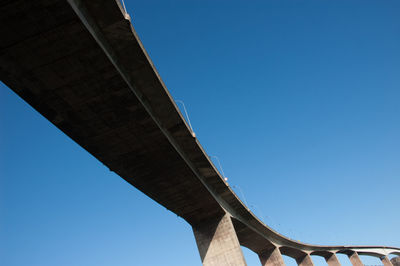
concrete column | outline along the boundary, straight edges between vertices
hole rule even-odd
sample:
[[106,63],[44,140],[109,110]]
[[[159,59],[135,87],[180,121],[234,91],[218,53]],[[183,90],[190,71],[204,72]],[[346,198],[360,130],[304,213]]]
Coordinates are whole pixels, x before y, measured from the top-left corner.
[[390,260],[393,265],[394,266],[400,266],[400,257],[395,257]]
[[237,237],[231,218],[228,213],[225,215],[212,221],[207,222],[193,227],[193,230],[200,255],[202,261],[204,266],[221,266],[225,265],[240,266],[246,265],[244,257]]
[[357,252],[353,252],[349,254],[348,255],[348,256],[353,266],[364,266],[364,265],[359,257]]
[[303,257],[296,259],[297,264],[300,266],[314,266],[314,265],[311,259],[310,254],[309,256],[308,254]]
[[329,256],[325,257],[326,263],[327,261],[328,266],[341,266],[341,265],[336,255],[337,254],[332,254]]
[[384,256],[380,258],[384,266],[393,266],[393,265],[387,256]]
[[258,254],[261,262],[262,266],[285,266],[285,264],[279,249],[275,247],[274,248],[261,252],[263,253]]

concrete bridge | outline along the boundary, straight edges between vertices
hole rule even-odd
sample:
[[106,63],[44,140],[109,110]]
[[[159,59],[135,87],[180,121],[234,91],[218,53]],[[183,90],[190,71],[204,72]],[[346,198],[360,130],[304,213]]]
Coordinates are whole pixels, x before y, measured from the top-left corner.
[[336,253],[346,254],[354,266],[362,265],[359,255],[379,256],[385,266],[392,265],[388,258],[389,254],[400,255],[400,248],[381,246],[324,246],[307,244],[292,240],[278,233],[259,220],[237,196],[219,173],[187,124],[165,86],[136,34],[129,17],[118,0],[37,0],[33,1],[13,0],[0,0],[0,11],[2,22],[0,26],[0,79],[51,122],[110,169],[157,202],[183,218],[192,226],[202,262],[206,265],[246,265],[240,246],[244,246],[258,254],[262,265],[284,265],[282,254],[295,258],[299,266],[313,265],[310,255],[323,256],[330,266],[339,265]]

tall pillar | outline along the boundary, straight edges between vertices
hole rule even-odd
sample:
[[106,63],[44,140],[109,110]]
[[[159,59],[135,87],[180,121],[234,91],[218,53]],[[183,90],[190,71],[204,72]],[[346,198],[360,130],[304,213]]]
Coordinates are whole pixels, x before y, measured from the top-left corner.
[[272,248],[272,249],[261,252],[263,253],[258,254],[261,262],[262,266],[285,266],[285,264],[284,262],[281,254],[279,248],[276,247]]
[[394,266],[400,266],[400,257],[395,257],[390,260],[393,265]]
[[326,263],[327,261],[328,266],[341,266],[341,265],[336,255],[337,254],[332,253],[331,255],[325,257]]
[[246,264],[233,224],[230,215],[225,213],[225,215],[214,220],[199,225],[193,226],[193,230],[200,255],[202,261],[204,266],[210,266],[233,265],[242,266]]
[[353,252],[349,254],[348,255],[348,256],[353,266],[364,266],[364,265],[359,257],[357,252]]
[[380,258],[384,266],[393,266],[393,265],[387,256],[384,256]]
[[297,259],[296,260],[297,264],[300,266],[314,266],[314,265],[311,259],[310,255],[306,254],[306,255]]

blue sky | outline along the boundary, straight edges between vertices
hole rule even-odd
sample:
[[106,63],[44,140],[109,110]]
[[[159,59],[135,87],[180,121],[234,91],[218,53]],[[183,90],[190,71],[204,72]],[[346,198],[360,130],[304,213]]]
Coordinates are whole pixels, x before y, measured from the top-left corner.
[[[229,182],[243,199],[240,188],[253,211],[270,226],[289,237],[314,244],[377,245],[400,246],[399,222],[400,150],[400,1],[323,1],[319,0],[221,1],[125,1],[134,26],[174,99],[184,100],[196,135],[208,153],[219,157]],[[201,265],[191,228],[183,220],[156,203],[110,171],[51,124],[1,83],[0,89],[0,257],[5,265],[119,265]],[[259,265],[257,257],[244,248],[248,265]],[[365,264],[378,264],[379,260],[362,257]],[[315,258],[315,265],[323,265],[323,260]],[[346,259],[341,255],[340,260],[346,265]]]

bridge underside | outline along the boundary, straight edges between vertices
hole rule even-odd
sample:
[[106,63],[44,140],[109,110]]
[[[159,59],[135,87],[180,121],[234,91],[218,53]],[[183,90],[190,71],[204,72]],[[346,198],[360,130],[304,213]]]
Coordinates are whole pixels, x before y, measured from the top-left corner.
[[[170,142],[103,50],[84,25],[67,1],[38,1],[2,1],[0,9],[3,18],[0,35],[8,37],[0,43],[0,76],[5,83],[50,121],[109,168],[153,199],[191,223],[196,223],[222,213],[222,208],[197,177]],[[98,28],[111,46],[119,61],[129,75],[133,85],[154,112],[162,117],[162,127],[169,132],[179,144],[190,149],[195,146],[190,144],[195,141],[173,105],[167,106],[159,104],[169,97],[131,29],[130,22],[126,20],[114,1],[87,1],[86,10],[90,15],[95,16]],[[197,167],[210,163],[203,158],[196,158]],[[202,175],[207,176],[216,174],[205,168]]]
[[[295,258],[299,265],[311,265],[310,255],[322,256],[334,263],[333,255],[337,252],[348,254],[351,260],[357,262],[358,254],[366,254],[383,258],[390,253],[400,255],[400,249],[384,247],[351,247],[337,246],[333,247],[309,245],[288,239],[263,224],[247,209],[224,181],[188,127],[148,56],[118,0],[37,0],[33,1],[13,0],[0,0],[0,35],[5,36],[0,44],[0,76],[1,80],[51,122],[110,169],[151,198],[183,218],[193,226],[200,253],[205,265],[222,265],[230,258],[235,258],[239,265],[245,264],[239,246],[245,246],[257,253],[263,265],[282,265],[281,254]],[[231,243],[229,251],[214,242],[222,239]]]

